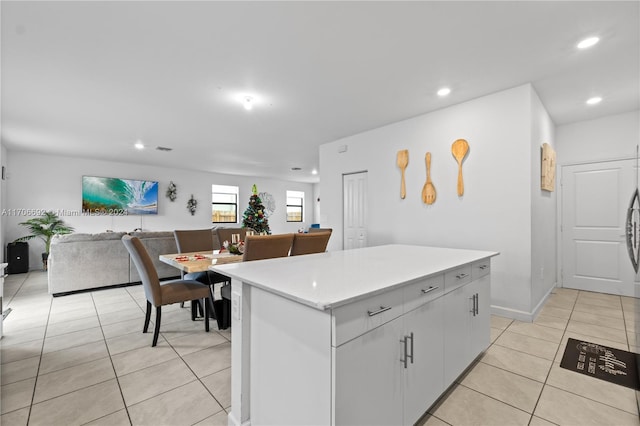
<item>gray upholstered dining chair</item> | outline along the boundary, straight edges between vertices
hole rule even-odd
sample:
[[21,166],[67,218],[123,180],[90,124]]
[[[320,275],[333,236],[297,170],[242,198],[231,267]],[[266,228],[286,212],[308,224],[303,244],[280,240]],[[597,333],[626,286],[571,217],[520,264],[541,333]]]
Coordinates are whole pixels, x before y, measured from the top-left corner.
[[232,234],[240,234],[240,240],[243,241],[245,240],[247,228],[216,228],[216,232],[220,246],[222,246],[225,241],[232,242]]
[[[160,284],[157,272],[145,247],[138,238],[128,235],[123,235],[122,240],[132,259],[137,269],[141,279],[147,301],[146,306],[146,312],[143,333],[148,331],[151,313],[151,306],[155,307],[156,315],[152,347],[156,346],[159,334],[161,319],[161,307],[168,304],[204,299],[205,303],[204,315],[205,331],[209,332],[209,312],[212,307],[212,294],[209,286],[193,280],[176,280]],[[195,315],[192,307],[192,321]]]
[[332,233],[332,228],[309,228],[308,232],[311,233],[323,232],[327,232]]
[[314,233],[300,233],[294,234],[294,237],[290,254],[292,256],[316,253],[320,253],[325,251],[332,232],[316,232]]
[[[244,246],[243,261],[251,261],[288,256],[293,240],[293,234],[283,234],[279,235],[249,235],[244,238]],[[221,314],[223,326],[221,327],[219,321],[219,328],[223,329],[231,323],[231,308],[231,286],[224,286],[221,288],[222,304]]]
[[[213,231],[210,229],[196,229],[194,230],[174,230],[174,236],[176,241],[176,245],[179,253],[207,252],[211,253],[214,248]],[[221,283],[224,285],[230,285],[230,278],[214,271],[204,271],[202,272],[190,273],[182,275],[183,279],[192,279],[211,286],[212,295],[216,294],[213,287],[217,283]],[[213,310],[214,316],[217,320],[219,329],[223,329],[223,316],[216,308],[217,303],[213,303]]]
[[243,261],[249,261],[282,257],[288,256],[293,242],[294,234],[290,232],[289,234],[267,235],[250,235],[245,237],[244,244],[244,248]]
[[[206,252],[210,253],[214,250],[213,231],[210,229],[197,229],[195,230],[174,230],[174,236],[176,241],[176,245],[179,253]],[[193,279],[209,285],[222,282],[225,283],[230,281],[229,277],[223,275],[212,271],[207,271],[196,273],[183,275],[184,279]]]

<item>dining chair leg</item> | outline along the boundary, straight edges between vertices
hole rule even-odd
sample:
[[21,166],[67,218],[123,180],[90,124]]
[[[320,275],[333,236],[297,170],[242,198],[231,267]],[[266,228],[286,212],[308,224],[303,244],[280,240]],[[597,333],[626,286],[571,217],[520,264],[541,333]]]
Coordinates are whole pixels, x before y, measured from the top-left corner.
[[153,340],[152,347],[156,347],[159,334],[159,333],[161,317],[161,306],[157,306],[156,309],[156,321],[154,331],[154,335]]
[[145,320],[143,329],[143,333],[147,333],[150,320],[152,306],[150,302],[148,301],[147,300],[146,309]]
[[191,303],[191,317],[192,321],[195,321],[197,316],[197,302],[196,300],[192,300]]
[[205,330],[208,333],[210,329],[209,318],[211,304],[209,298],[205,298],[207,299],[204,299],[204,310]]

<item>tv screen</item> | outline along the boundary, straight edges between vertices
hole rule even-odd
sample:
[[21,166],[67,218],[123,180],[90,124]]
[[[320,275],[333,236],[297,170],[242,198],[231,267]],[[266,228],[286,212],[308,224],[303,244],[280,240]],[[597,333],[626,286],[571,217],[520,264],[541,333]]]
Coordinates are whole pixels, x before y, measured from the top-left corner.
[[158,214],[158,181],[152,181],[101,177],[83,176],[82,181],[82,206],[83,212],[91,214],[120,215],[135,215]]

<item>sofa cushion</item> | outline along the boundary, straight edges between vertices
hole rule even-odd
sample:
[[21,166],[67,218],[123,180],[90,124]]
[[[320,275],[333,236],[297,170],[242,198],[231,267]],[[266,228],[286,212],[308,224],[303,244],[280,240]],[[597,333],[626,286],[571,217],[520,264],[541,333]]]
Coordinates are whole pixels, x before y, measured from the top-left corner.
[[174,238],[174,233],[171,231],[137,231],[133,232],[130,232],[129,235],[137,237],[142,240],[142,239],[155,238]]
[[67,243],[71,242],[88,241],[120,240],[121,240],[122,236],[126,234],[126,232],[106,232],[102,233],[95,234],[79,233],[75,233],[63,235],[55,235],[52,239],[52,244]]

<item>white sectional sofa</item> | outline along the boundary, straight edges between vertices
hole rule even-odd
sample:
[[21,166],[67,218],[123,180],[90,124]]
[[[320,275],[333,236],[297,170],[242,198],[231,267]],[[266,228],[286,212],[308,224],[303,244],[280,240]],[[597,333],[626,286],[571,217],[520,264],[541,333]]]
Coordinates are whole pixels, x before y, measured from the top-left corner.
[[[52,240],[48,262],[48,277],[49,293],[53,295],[62,295],[86,290],[112,286],[131,284],[140,282],[140,277],[121,239],[125,232],[106,232],[97,234],[84,234],[80,233],[58,236]],[[175,268],[160,262],[158,258],[160,254],[176,253],[177,249],[174,236],[172,231],[159,231],[157,232],[132,232],[128,234],[139,237],[147,249],[155,265],[160,279],[180,277],[179,271]]]

